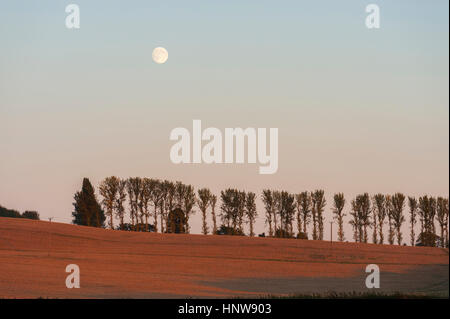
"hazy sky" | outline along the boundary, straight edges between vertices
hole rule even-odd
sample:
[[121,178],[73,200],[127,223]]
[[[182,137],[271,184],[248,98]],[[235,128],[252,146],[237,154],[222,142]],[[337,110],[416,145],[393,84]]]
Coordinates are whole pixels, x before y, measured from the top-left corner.
[[[358,193],[390,193],[401,191],[409,195],[448,195],[449,189],[449,32],[448,1],[136,1],[10,1],[0,1],[0,204],[9,208],[38,210],[42,217],[56,216],[68,223],[72,211],[73,194],[81,187],[82,177],[88,177],[96,187],[100,180],[110,175],[151,177],[182,181],[198,187],[208,187],[218,194],[222,188],[235,187],[260,193],[263,188],[283,189],[294,192],[324,188],[328,201],[326,215],[329,219],[333,192],[344,192],[348,202]],[[275,175],[258,175],[258,165],[174,165],[169,158],[169,132],[176,127],[192,128],[192,119],[201,119],[204,127],[279,127],[279,169]],[[77,3],[81,11],[81,29],[71,31],[65,27],[65,5]],[[381,10],[381,28],[368,30],[365,25],[365,5],[377,3]],[[160,66],[151,60],[152,49],[164,46],[169,52],[169,60]],[[191,221],[193,233],[201,232],[200,213]],[[262,217],[255,230],[263,232]],[[260,217],[265,214],[258,203]]]

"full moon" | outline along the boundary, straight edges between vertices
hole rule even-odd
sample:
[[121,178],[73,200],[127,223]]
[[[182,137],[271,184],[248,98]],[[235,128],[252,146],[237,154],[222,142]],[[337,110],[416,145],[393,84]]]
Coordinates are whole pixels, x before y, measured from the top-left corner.
[[162,47],[158,47],[154,49],[152,53],[152,58],[154,61],[155,62],[159,64],[162,64],[166,62],[168,58],[168,53],[166,49]]

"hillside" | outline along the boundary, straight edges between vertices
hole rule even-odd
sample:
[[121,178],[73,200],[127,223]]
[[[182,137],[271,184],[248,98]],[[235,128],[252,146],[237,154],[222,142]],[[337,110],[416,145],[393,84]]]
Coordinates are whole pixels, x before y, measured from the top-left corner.
[[[46,297],[57,298],[139,298],[257,296],[267,294],[281,294],[335,291],[365,291],[366,265],[375,263],[381,268],[381,291],[394,291],[448,294],[449,284],[449,260],[448,249],[347,243],[337,243],[283,239],[145,233],[123,232],[41,221],[7,218],[0,218],[0,298]],[[79,264],[81,275],[81,289],[67,289],[65,285],[66,274],[65,269],[68,264]]]

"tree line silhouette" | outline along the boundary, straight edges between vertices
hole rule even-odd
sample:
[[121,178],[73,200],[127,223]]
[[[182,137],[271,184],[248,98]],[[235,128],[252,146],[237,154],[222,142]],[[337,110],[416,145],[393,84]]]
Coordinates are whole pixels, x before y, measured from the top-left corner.
[[39,212],[27,210],[22,213],[22,215],[19,211],[12,209],[8,209],[0,205],[0,217],[19,218],[23,218],[36,220],[40,220]]
[[[193,186],[171,181],[148,178],[132,177],[125,180],[112,176],[104,179],[99,186],[99,192],[102,199],[98,203],[93,186],[86,177],[83,181],[82,190],[75,194],[73,224],[103,227],[106,220],[108,228],[122,230],[190,233],[189,220],[197,207],[202,214],[202,234],[246,235],[244,224],[248,226],[248,236],[255,236],[254,225],[258,214],[256,206],[256,193],[230,188],[221,191],[220,196],[219,213],[217,214],[217,197],[207,188],[201,188],[196,193]],[[391,195],[379,194],[372,196],[364,192],[350,201],[348,214],[354,242],[369,243],[369,230],[372,230],[372,243],[385,244],[384,232],[387,225],[387,243],[403,245],[402,225],[408,222],[410,230],[410,245],[419,245],[448,247],[449,238],[448,225],[449,217],[448,198],[436,197],[425,195],[418,198],[408,197],[401,193]],[[306,191],[297,194],[281,191],[264,189],[261,196],[265,212],[264,217],[269,237],[308,239],[310,233],[312,240],[324,240],[325,208],[327,204],[324,190]],[[332,217],[338,227],[338,241],[346,241],[344,226],[346,214],[346,200],[343,193],[338,193],[333,196]],[[415,226],[420,221],[420,232],[416,237]],[[436,221],[439,226],[440,236],[436,235]],[[408,205],[409,220],[404,212]],[[129,216],[130,223],[125,222],[125,215]],[[119,219],[119,225],[114,225],[114,219]],[[221,225],[216,221],[220,218]]]

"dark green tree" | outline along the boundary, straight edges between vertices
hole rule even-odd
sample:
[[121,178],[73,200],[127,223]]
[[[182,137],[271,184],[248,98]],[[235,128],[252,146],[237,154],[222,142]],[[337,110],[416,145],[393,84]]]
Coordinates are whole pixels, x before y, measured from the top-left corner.
[[8,209],[0,205],[0,217],[18,218],[20,218],[22,217],[19,211],[10,209]]
[[74,207],[74,212],[72,212],[73,220],[73,224],[89,226],[98,227],[103,227],[106,218],[104,213],[99,204],[95,195],[94,189],[88,178],[84,178],[81,191],[76,192],[74,196],[75,202],[73,203]]
[[22,213],[22,217],[25,218],[35,220],[40,220],[39,213],[35,211],[26,211]]

